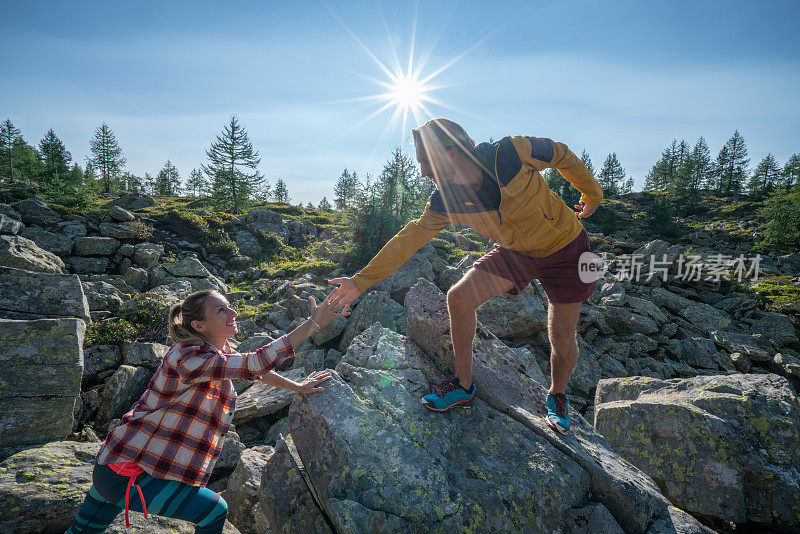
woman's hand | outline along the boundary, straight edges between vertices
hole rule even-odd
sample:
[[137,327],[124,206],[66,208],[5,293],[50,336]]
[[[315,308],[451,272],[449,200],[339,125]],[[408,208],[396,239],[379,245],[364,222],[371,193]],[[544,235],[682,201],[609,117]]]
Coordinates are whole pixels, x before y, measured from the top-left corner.
[[330,372],[326,371],[315,371],[299,383],[298,393],[303,394],[322,392],[324,389],[321,387],[315,387],[319,384],[331,378]]
[[330,296],[318,305],[314,297],[310,295],[309,300],[311,304],[311,311],[310,316],[321,328],[331,322],[334,318],[347,316],[351,313],[346,307],[340,311],[336,311],[344,305],[341,302],[341,296],[336,298],[331,298]]

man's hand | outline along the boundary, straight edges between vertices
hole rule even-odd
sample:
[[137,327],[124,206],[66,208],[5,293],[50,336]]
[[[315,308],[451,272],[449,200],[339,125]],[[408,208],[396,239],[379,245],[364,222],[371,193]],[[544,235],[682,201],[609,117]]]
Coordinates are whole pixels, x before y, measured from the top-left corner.
[[344,305],[342,312],[348,312],[350,304],[360,296],[361,292],[356,285],[352,278],[346,277],[341,277],[328,280],[328,283],[335,284],[339,286],[328,295],[327,300],[337,302],[337,308]]
[[321,387],[315,387],[319,384],[331,378],[330,372],[326,371],[315,371],[299,383],[298,393],[303,394],[322,392],[324,389]]
[[587,204],[580,202],[573,207],[581,211],[576,212],[576,216],[580,218],[586,218],[593,214],[597,208],[598,204]]

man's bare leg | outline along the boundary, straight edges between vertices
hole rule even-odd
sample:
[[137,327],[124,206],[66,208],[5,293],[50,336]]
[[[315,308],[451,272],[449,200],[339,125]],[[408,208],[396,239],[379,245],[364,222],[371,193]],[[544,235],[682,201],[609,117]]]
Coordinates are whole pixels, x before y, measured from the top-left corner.
[[477,324],[476,309],[486,301],[511,289],[514,284],[510,281],[484,271],[472,268],[455,284],[451,287],[447,294],[447,303],[450,320],[451,333],[455,357],[455,375],[463,387],[469,390],[472,385],[472,378],[471,374],[473,354],[472,345],[475,336]]
[[549,394],[563,393],[567,383],[577,362],[578,354],[578,346],[576,336],[576,327],[581,307],[583,302],[571,303],[558,303],[548,302],[548,333],[551,346],[551,386],[549,390]]

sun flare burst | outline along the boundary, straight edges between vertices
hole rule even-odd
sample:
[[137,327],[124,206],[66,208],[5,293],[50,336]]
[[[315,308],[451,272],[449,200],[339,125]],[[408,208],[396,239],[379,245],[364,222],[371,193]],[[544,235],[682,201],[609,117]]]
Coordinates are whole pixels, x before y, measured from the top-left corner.
[[418,125],[435,116],[428,106],[435,106],[465,114],[432,96],[433,91],[462,84],[433,84],[436,78],[486,41],[489,35],[479,40],[460,54],[444,62],[444,64],[428,73],[423,74],[424,67],[432,51],[416,56],[415,52],[418,6],[415,11],[409,46],[407,53],[408,61],[405,69],[401,66],[397,50],[392,42],[385,18],[383,20],[392,55],[391,68],[377,57],[336,14],[328,5],[329,10],[333,16],[358,45],[363,49],[382,72],[384,76],[383,81],[369,76],[361,75],[386,89],[383,93],[337,101],[346,102],[370,101],[378,103],[379,107],[342,133],[342,136],[358,128],[368,121],[387,111],[392,111],[391,117],[377,142],[381,140],[391,131],[395,131],[399,123],[401,139],[408,135],[407,129],[409,117]]

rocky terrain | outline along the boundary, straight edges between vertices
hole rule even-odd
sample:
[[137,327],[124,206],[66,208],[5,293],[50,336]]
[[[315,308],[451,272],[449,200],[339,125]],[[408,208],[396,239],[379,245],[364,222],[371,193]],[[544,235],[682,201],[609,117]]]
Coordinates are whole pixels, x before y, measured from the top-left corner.
[[[333,369],[323,393],[303,397],[256,382],[237,381],[237,413],[210,485],[230,503],[228,531],[264,534],[270,532],[795,532],[800,530],[800,407],[796,394],[800,378],[797,304],[764,300],[765,285],[723,277],[680,277],[689,254],[708,271],[733,275],[737,267],[718,255],[750,257],[746,223],[737,239],[706,222],[679,245],[631,228],[605,235],[588,219],[593,248],[609,267],[594,296],[584,304],[578,325],[579,361],[568,388],[575,418],[569,435],[557,436],[542,423],[549,368],[545,291],[535,282],[520,295],[496,297],[479,308],[474,370],[479,400],[474,408],[437,415],[424,410],[418,399],[453,368],[444,294],[491,244],[467,228],[450,228],[424,247],[399,270],[357,300],[351,315],[327,325],[299,348],[281,372],[294,379],[316,370]],[[88,214],[69,213],[31,198],[0,209],[0,533],[64,532],[90,484],[92,462],[103,436],[140,396],[165,354],[165,314],[170,305],[195,289],[214,288],[224,292],[240,312],[239,352],[253,350],[290,330],[308,315],[307,296],[325,297],[330,276],[353,274],[343,227],[309,216],[261,207],[209,226],[201,215],[158,209],[159,200],[129,193]],[[761,257],[761,283],[778,280],[791,290],[800,284],[800,253]],[[135,515],[134,532],[192,532],[190,525]],[[621,276],[636,255],[646,259],[637,276]],[[648,280],[650,256],[663,263]]]

